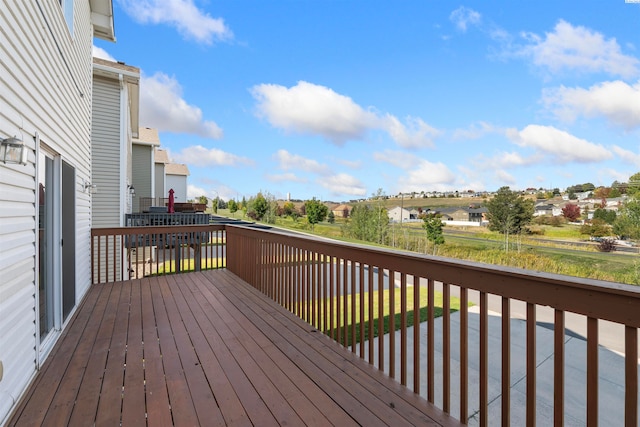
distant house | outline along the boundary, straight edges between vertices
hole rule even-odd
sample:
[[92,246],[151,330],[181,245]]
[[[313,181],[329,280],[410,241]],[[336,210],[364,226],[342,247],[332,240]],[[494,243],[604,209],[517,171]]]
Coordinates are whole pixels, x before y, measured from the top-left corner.
[[164,206],[164,199],[168,198],[168,190],[166,182],[166,166],[170,161],[167,151],[158,147],[155,147],[154,160],[155,164],[154,173],[155,186],[154,187],[154,200],[153,205],[158,206]]
[[484,207],[480,207],[482,208],[470,208],[468,209],[469,217],[469,221],[472,222],[483,222],[487,220],[486,215],[488,211],[488,209]]
[[391,222],[399,222],[408,221],[410,218],[410,211],[407,209],[396,206],[388,211],[388,216]]
[[153,200],[155,193],[155,148],[159,147],[160,143],[159,137],[157,129],[142,127],[139,128],[138,137],[132,139],[132,184],[135,189],[135,194],[132,205],[133,212],[140,212],[145,210],[151,204],[148,200]]
[[344,204],[340,204],[332,209],[332,211],[335,217],[340,218],[345,218],[349,217],[351,210],[351,209],[348,205]]
[[132,212],[132,197],[135,192],[132,174],[132,138],[138,138],[139,92],[140,69],[122,63],[93,58],[93,100],[92,104],[93,120],[91,144],[92,162],[92,176],[91,181],[96,187],[96,191],[92,196],[92,222],[94,227],[118,227],[124,225],[124,214]]
[[562,210],[561,207],[555,204],[545,203],[541,203],[534,206],[534,216],[541,216],[545,215],[554,216],[558,216],[562,214]]
[[475,223],[481,223],[486,221],[486,213],[489,211],[483,207],[479,208],[467,207],[461,207],[459,208],[451,208],[443,209],[436,212],[443,216],[443,220],[448,221],[466,223],[464,222]]
[[177,203],[185,203],[187,200],[187,195],[189,170],[186,164],[167,163],[165,166],[165,177],[167,192],[172,189],[174,190],[174,201]]

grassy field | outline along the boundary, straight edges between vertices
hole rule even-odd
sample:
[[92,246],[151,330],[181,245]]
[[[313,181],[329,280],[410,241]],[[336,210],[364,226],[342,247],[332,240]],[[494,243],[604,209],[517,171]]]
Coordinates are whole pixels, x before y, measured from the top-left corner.
[[[480,206],[486,200],[482,198],[422,198],[420,197],[410,198],[406,196],[403,199],[399,198],[390,198],[379,201],[373,200],[364,202],[360,202],[363,204],[377,205],[379,203],[388,210],[397,206],[401,206],[408,209],[413,208],[438,208],[461,207],[467,207],[470,205]],[[349,203],[352,206],[360,203]]]
[[[637,254],[616,252],[608,253],[597,252],[595,246],[585,247],[577,247],[574,243],[586,240],[586,236],[579,233],[580,225],[565,224],[558,227],[540,225],[532,226],[541,230],[539,235],[521,237],[517,246],[516,239],[512,237],[509,252],[504,251],[504,237],[498,233],[489,231],[486,227],[464,227],[464,235],[449,233],[458,229],[453,227],[445,227],[445,244],[438,248],[437,255],[453,258],[481,262],[494,265],[503,265],[539,271],[629,284],[640,285],[640,259]],[[432,253],[432,247],[428,247],[421,222],[392,226],[392,247],[423,253]],[[363,243],[343,238],[341,230],[342,222],[338,221],[334,224],[325,223],[316,224],[313,230],[303,217],[294,222],[289,218],[278,218],[276,226],[295,230],[348,242]],[[460,202],[461,199],[413,199],[423,201],[441,201]]]

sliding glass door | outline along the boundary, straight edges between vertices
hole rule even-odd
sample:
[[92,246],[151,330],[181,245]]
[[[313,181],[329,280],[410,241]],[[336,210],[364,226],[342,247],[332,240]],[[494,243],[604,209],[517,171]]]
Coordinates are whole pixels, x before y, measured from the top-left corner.
[[42,148],[39,153],[38,174],[38,253],[39,257],[38,270],[38,310],[40,343],[42,344],[56,327],[57,308],[60,296],[56,290],[59,286],[59,270],[56,266],[60,256],[60,247],[59,243],[60,235],[60,207],[58,202],[60,198],[60,179],[59,158]]
[[38,283],[37,306],[39,348],[40,358],[46,356],[60,331],[64,322],[71,313],[76,304],[75,252],[76,228],[76,175],[75,168],[45,146],[41,145],[38,154],[38,198]]

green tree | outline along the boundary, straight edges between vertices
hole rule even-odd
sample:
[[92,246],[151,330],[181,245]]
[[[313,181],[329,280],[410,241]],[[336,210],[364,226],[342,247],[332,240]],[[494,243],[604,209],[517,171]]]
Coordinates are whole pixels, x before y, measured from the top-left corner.
[[238,204],[237,203],[234,199],[230,199],[228,203],[228,208],[231,213],[233,213],[237,212],[238,208]]
[[315,224],[323,221],[326,217],[328,213],[328,207],[322,203],[314,198],[305,202],[305,210],[308,221],[313,231]]
[[276,218],[281,209],[274,195],[267,192],[264,196],[267,202],[267,209],[263,217],[263,221],[270,224],[276,224]]
[[585,234],[594,237],[602,237],[609,236],[611,232],[611,227],[604,222],[603,220],[599,219],[593,219],[590,223],[582,225],[580,229],[581,234]]
[[328,213],[327,220],[330,224],[334,224],[335,222],[335,215],[332,210]]
[[294,203],[290,201],[286,201],[283,205],[283,215],[288,216],[295,220],[297,216],[297,212]]
[[500,188],[494,197],[486,203],[487,211],[487,218],[489,222],[489,229],[493,231],[497,231],[501,233],[505,236],[505,250],[509,250],[509,235],[520,235],[526,228],[533,218],[534,206],[533,200],[528,200],[521,196],[518,192],[512,191],[509,187],[505,186]]
[[600,219],[607,223],[611,225],[615,222],[617,215],[615,211],[603,209],[604,208],[599,208],[594,211],[593,215],[593,219]]
[[445,225],[441,220],[440,216],[436,215],[428,215],[424,217],[422,226],[425,230],[427,235],[427,240],[433,244],[433,254],[435,255],[437,251],[438,246],[445,243],[443,228]]
[[639,192],[640,194],[640,172],[630,175],[627,186],[627,191],[626,193],[631,196],[636,196]]
[[256,196],[251,198],[247,201],[246,208],[246,215],[255,220],[261,221],[269,208],[269,204],[267,200],[260,191]]
[[358,204],[352,208],[349,219],[343,226],[342,231],[344,236],[364,241],[383,243],[387,241],[389,230],[389,224],[388,213],[386,209],[382,207],[369,204]]
[[634,198],[627,201],[623,206],[613,224],[613,232],[617,235],[623,238],[640,239],[640,200]]

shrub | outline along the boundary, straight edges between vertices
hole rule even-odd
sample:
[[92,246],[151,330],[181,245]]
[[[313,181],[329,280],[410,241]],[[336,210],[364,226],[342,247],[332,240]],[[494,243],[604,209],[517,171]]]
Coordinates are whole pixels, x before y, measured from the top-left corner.
[[605,239],[601,239],[597,246],[597,249],[601,252],[610,252],[615,251],[616,247],[615,246],[615,242],[613,239],[609,239],[603,238]]

